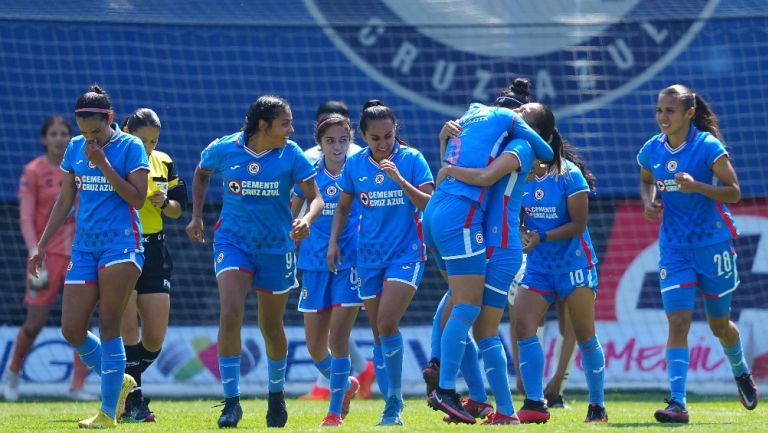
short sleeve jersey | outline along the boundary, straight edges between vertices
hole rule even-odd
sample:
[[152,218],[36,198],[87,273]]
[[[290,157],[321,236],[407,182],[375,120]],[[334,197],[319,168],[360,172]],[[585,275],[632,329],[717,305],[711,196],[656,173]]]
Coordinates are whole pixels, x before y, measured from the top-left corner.
[[[76,228],[73,249],[78,251],[97,252],[112,249],[122,249],[126,251],[142,251],[141,240],[142,229],[137,210],[121,198],[104,175],[85,155],[86,140],[82,135],[73,138],[68,145],[61,165],[61,169],[74,175],[79,198]],[[149,170],[148,159],[141,140],[119,130],[118,124],[113,124],[114,133],[102,151],[115,171],[124,179],[131,173],[141,170]]]
[[[584,176],[576,165],[565,159],[562,173],[558,175],[550,173],[542,177],[534,177],[529,183],[522,203],[526,228],[540,233],[549,231],[570,222],[567,201],[573,195],[589,191],[589,187]],[[588,229],[580,235],[567,239],[542,242],[532,249],[527,258],[527,269],[538,272],[563,273],[593,267],[598,261],[594,251]]]
[[727,151],[719,140],[710,133],[701,131],[691,125],[690,132],[685,142],[680,146],[674,149],[670,147],[666,135],[660,134],[653,137],[642,147],[637,157],[640,166],[652,172],[655,178],[656,186],[663,204],[662,222],[660,230],[659,241],[661,247],[686,248],[695,248],[714,244],[735,238],[739,235],[732,216],[725,204],[697,193],[681,193],[674,178],[676,173],[687,172],[697,181],[718,186],[719,182],[714,175],[712,166],[720,157],[727,157]]
[[[326,169],[323,158],[315,164],[317,174],[316,179],[324,204],[323,211],[311,227],[310,236],[301,243],[298,261],[298,268],[303,270],[322,271],[327,271],[326,256],[335,211],[342,193],[338,185],[338,181],[341,175],[334,176]],[[338,244],[342,254],[342,261],[337,267],[342,270],[356,265],[356,254],[358,232],[360,223],[360,204],[355,200],[350,211],[349,218],[345,227],[338,240]],[[295,191],[298,197],[304,198],[301,189],[296,186]]]
[[172,160],[168,155],[159,151],[155,150],[148,156],[150,168],[148,176],[148,187],[147,198],[143,207],[139,211],[139,215],[145,234],[159,233],[163,230],[162,209],[152,203],[149,199],[155,192],[162,190],[166,192],[179,185],[179,179]]
[[314,177],[316,172],[296,143],[289,140],[284,147],[257,153],[245,146],[244,133],[240,132],[214,140],[202,152],[199,168],[219,173],[222,177],[223,189],[223,203],[213,243],[228,243],[254,254],[283,254],[294,250],[293,242],[289,237],[292,221],[290,209],[290,198],[294,184],[306,181]]
[[523,195],[527,188],[527,183],[526,179],[535,159],[534,153],[527,141],[520,139],[515,139],[508,143],[503,152],[513,154],[520,163],[520,169],[503,177],[489,189],[487,208],[484,221],[486,245],[496,247],[514,249],[522,249],[522,245],[518,231],[520,212]]
[[[425,260],[425,247],[423,243],[422,212],[415,207],[398,184],[387,175],[373,159],[369,148],[365,148],[347,160],[338,185],[344,192],[354,195],[361,205],[361,220],[358,238],[357,266],[370,268],[383,267],[392,264],[416,262]],[[389,158],[397,167],[403,178],[416,187],[434,182],[429,166],[421,153],[415,149],[396,143],[393,152]]]

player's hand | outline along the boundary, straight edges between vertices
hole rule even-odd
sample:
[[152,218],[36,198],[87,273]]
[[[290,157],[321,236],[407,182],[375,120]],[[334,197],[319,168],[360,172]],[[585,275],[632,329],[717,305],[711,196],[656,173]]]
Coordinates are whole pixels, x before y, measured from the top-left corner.
[[203,223],[202,218],[198,217],[193,217],[189,224],[188,224],[186,228],[186,232],[190,240],[202,243],[205,243],[204,235],[203,230]]
[[340,264],[342,263],[341,255],[341,251],[338,246],[336,242],[329,242],[329,244],[326,257],[327,265],[330,271],[336,274],[338,270],[337,267],[337,263]]
[[658,221],[662,210],[662,203],[655,199],[654,202],[644,208],[644,215],[647,220],[652,221]]
[[108,162],[102,147],[97,144],[95,140],[91,140],[93,141],[88,141],[85,149],[85,153],[88,160],[96,166],[96,167],[101,169],[108,164]]
[[35,278],[39,278],[41,270],[43,266],[43,262],[45,255],[44,249],[38,249],[29,258],[27,264],[27,273]]
[[310,228],[308,223],[302,218],[300,219],[294,219],[292,224],[292,228],[289,234],[290,239],[296,241],[300,241],[307,238],[310,233]]
[[167,194],[161,190],[157,191],[155,191],[149,198],[150,202],[155,206],[159,208],[160,207],[162,206],[165,201],[167,197]]
[[541,242],[538,231],[534,230],[535,231],[529,231],[526,235],[522,240],[523,246],[523,252],[527,254],[537,245]]
[[675,174],[675,180],[679,188],[679,192],[688,193],[695,192],[695,186],[696,182],[691,175],[686,172],[680,172]]
[[443,126],[439,134],[439,139],[442,141],[440,142],[448,140],[451,137],[455,137],[461,134],[462,130],[461,125],[457,122],[453,120],[448,120]]
[[400,185],[405,181],[399,172],[398,168],[396,166],[392,161],[388,159],[384,159],[383,161],[379,163],[379,168],[381,169],[392,179],[399,185]]

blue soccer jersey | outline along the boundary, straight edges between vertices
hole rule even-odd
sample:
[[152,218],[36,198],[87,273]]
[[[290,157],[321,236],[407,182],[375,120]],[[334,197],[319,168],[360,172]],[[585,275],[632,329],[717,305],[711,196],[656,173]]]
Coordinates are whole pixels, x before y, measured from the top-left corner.
[[[585,178],[578,167],[565,159],[562,174],[549,173],[542,177],[534,177],[528,184],[522,203],[526,228],[540,233],[549,231],[570,222],[567,203],[568,198],[575,194],[589,191],[589,187]],[[592,267],[598,262],[592,244],[588,228],[580,235],[567,239],[542,242],[532,249],[527,258],[527,270],[535,272],[562,273]]]
[[[79,198],[76,220],[76,229],[73,245],[74,250],[90,252],[97,252],[113,249],[122,249],[128,251],[142,251],[141,240],[142,230],[137,210],[120,197],[103,174],[85,155],[86,139],[81,135],[70,140],[61,164],[61,169],[74,175]],[[111,124],[115,132],[103,150],[108,161],[121,178],[127,179],[128,174],[140,170],[149,170],[148,158],[141,140],[120,130],[117,124]]]
[[316,171],[306,158],[297,144],[289,140],[284,147],[256,153],[244,145],[244,133],[240,132],[215,140],[204,149],[201,156],[200,169],[221,173],[223,185],[223,204],[214,239],[214,243],[230,243],[250,253],[267,254],[283,254],[294,250],[293,242],[289,237],[292,221],[290,206],[291,191],[295,183],[305,182],[315,176]]
[[688,172],[696,181],[718,185],[719,180],[713,175],[712,166],[720,157],[727,157],[727,152],[721,142],[710,133],[701,131],[692,126],[685,143],[675,149],[670,148],[665,134],[656,135],[643,145],[637,157],[640,166],[652,172],[656,181],[656,186],[663,204],[662,224],[660,229],[659,242],[661,247],[692,248],[711,245],[735,238],[739,235],[732,216],[725,204],[697,193],[680,193],[675,178],[675,173]]
[[[501,152],[503,144],[511,138],[520,138],[534,143],[534,148],[542,150],[541,160],[550,160],[553,155],[550,147],[522,119],[518,114],[506,108],[500,107],[490,107],[474,102],[458,121],[462,128],[460,135],[450,139],[446,147],[444,161],[450,164],[467,168],[484,168]],[[443,191],[452,195],[465,197],[480,204],[484,210],[486,203],[486,188],[467,184],[448,176],[438,187]]]
[[523,195],[527,187],[526,179],[533,165],[536,156],[527,141],[516,139],[508,143],[503,152],[515,155],[520,163],[520,169],[503,177],[489,189],[488,202],[484,223],[486,246],[515,249],[521,249],[522,245],[518,231],[521,206]]
[[[357,267],[383,267],[391,264],[419,262],[425,260],[425,255],[421,225],[422,213],[413,205],[399,185],[384,172],[373,159],[369,147],[348,158],[337,185],[346,193],[353,194],[360,203],[362,212],[357,252]],[[390,159],[397,167],[402,177],[416,187],[435,182],[423,155],[418,150],[396,143]]]
[[[325,204],[321,214],[311,227],[310,236],[301,243],[298,262],[298,268],[303,270],[328,271],[326,257],[334,214],[342,193],[338,186],[340,176],[334,176],[326,170],[324,159],[320,159],[316,164],[316,181]],[[340,270],[355,266],[357,242],[360,220],[360,204],[355,200],[351,209],[346,227],[339,237],[338,245],[342,253],[342,262],[337,265]],[[299,197],[304,198],[302,190],[297,186],[294,191]]]

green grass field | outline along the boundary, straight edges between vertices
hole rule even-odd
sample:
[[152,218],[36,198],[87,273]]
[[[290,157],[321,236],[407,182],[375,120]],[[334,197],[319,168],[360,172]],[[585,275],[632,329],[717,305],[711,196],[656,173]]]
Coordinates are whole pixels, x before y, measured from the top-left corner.
[[[690,425],[665,425],[656,423],[652,416],[653,411],[663,406],[664,392],[650,393],[631,393],[609,394],[606,399],[610,423],[606,425],[584,425],[583,420],[586,410],[584,395],[573,395],[571,409],[552,410],[552,419],[545,425],[504,426],[499,428],[536,432],[572,432],[581,431],[618,432],[662,432],[674,428],[676,432],[750,432],[755,433],[768,431],[768,410],[760,406],[753,412],[745,411],[735,396],[691,396],[689,400],[691,419]],[[31,401],[15,403],[0,403],[0,432],[57,432],[77,430],[77,420],[95,415],[99,403],[78,403],[55,401]],[[120,424],[118,430],[128,432],[180,432],[217,431],[216,422],[220,409],[212,407],[219,402],[213,400],[157,400],[150,405],[159,418],[156,424]],[[408,399],[403,417],[406,432],[456,432],[483,427],[448,425],[442,422],[442,415],[428,408],[424,399]],[[322,431],[318,426],[327,409],[326,403],[297,401],[292,399],[288,401],[289,419],[286,431],[295,432]],[[353,432],[383,431],[375,426],[384,404],[381,400],[353,401],[350,415],[341,430]],[[239,426],[239,430],[266,430],[264,418],[267,402],[262,399],[248,399],[243,401],[244,417]],[[523,403],[516,399],[516,408]]]

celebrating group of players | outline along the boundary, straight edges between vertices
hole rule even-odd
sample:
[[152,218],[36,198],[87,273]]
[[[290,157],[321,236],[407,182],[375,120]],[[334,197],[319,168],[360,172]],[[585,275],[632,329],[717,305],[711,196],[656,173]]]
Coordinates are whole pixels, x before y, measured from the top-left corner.
[[[439,135],[442,166],[435,180],[423,155],[398,135],[398,122],[392,109],[377,99],[364,104],[358,125],[365,148],[350,154],[354,131],[348,116],[333,112],[317,119],[314,137],[322,155],[314,165],[289,136],[294,132],[289,102],[275,96],[261,96],[249,108],[242,131],[213,140],[203,151],[193,179],[192,218],[186,229],[190,239],[204,243],[203,206],[209,181],[214,172],[222,177],[223,202],[213,241],[213,256],[221,306],[217,353],[225,399],[218,427],[236,427],[243,415],[239,390],[241,339],[245,299],[252,289],[258,294],[258,322],[266,344],[269,393],[266,426],[283,428],[289,418],[284,398],[287,345],[282,319],[291,289],[297,287],[296,267],[303,272],[299,308],[304,313],[308,349],[320,373],[330,381],[330,403],[321,426],[341,426],[360,385],[351,372],[349,337],[361,304],[365,307],[374,339],[373,359],[379,388],[386,402],[378,425],[403,425],[402,369],[404,346],[399,324],[421,282],[428,250],[450,286],[433,323],[433,358],[424,370],[430,407],[445,413],[445,422],[474,424],[479,416],[492,425],[546,422],[550,416],[543,388],[544,354],[536,332],[550,303],[561,302],[581,352],[589,393],[586,422],[607,422],[603,384],[605,360],[595,329],[594,304],[598,285],[597,260],[587,227],[589,194],[596,180],[557,129],[555,116],[545,105],[530,102],[527,80],[518,79],[489,106],[473,102],[460,118],[446,122]],[[53,236],[68,218],[76,192],[79,196],[76,231],[65,283],[62,331],[86,365],[101,376],[102,407],[96,416],[79,422],[84,429],[114,426],[118,417],[133,421],[155,420],[144,398],[134,391],[141,373],[159,353],[167,324],[170,262],[164,248],[161,215],[180,217],[187,200],[166,156],[152,159],[161,123],[150,109],[132,114],[122,131],[113,123],[114,111],[106,93],[95,85],[78,99],[74,113],[82,135],[71,139],[62,160],[62,190],[36,248],[30,247],[29,272],[37,278]],[[660,92],[655,111],[661,131],[640,149],[641,191],[647,219],[661,219],[660,293],[670,322],[667,355],[671,399],[654,415],[659,422],[688,422],[684,383],[688,367],[687,335],[697,289],[703,293],[710,327],[721,342],[733,370],[742,403],[748,410],[757,406],[757,390],[743,354],[738,329],[729,318],[731,296],[739,283],[733,241],[738,234],[726,205],[740,200],[738,181],[721,140],[717,119],[705,101],[685,86],[673,85]],[[515,412],[498,327],[508,304],[525,402]],[[470,398],[462,401],[455,388],[460,368],[469,386]],[[489,404],[478,362],[478,350],[497,406]],[[88,331],[89,317],[98,302],[100,338]],[[141,342],[136,333],[136,305],[143,321]]]

